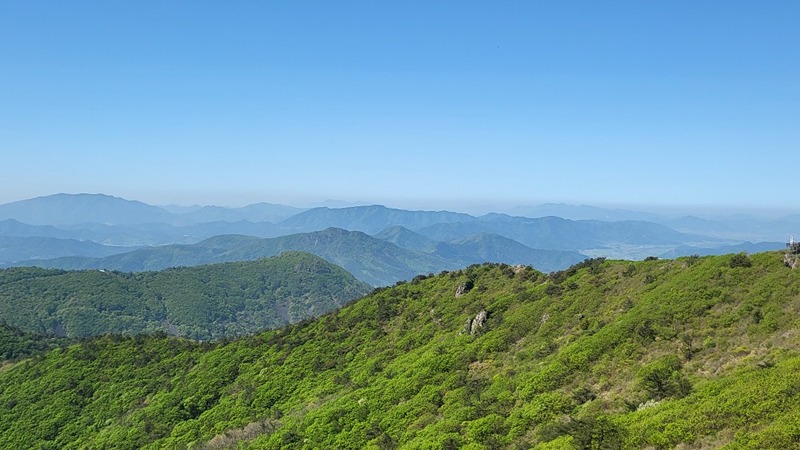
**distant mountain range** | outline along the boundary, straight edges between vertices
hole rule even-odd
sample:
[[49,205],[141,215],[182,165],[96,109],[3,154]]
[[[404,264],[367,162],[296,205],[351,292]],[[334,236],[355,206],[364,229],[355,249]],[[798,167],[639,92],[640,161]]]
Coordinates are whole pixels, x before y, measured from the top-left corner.
[[167,210],[137,201],[128,200],[101,194],[56,194],[49,196],[41,197],[0,205],[0,219],[14,219],[30,225],[50,225],[57,226],[86,224],[91,223],[111,225],[128,225],[150,223],[168,223],[171,215]]
[[[750,235],[775,235],[778,228],[787,236],[800,227],[797,216],[769,222],[745,217],[712,220],[698,217],[667,218],[653,214],[582,206],[550,204],[516,210],[535,218],[494,213],[478,216],[446,211],[410,211],[377,205],[303,209],[263,202],[241,208],[155,206],[100,194],[59,194],[0,205],[0,267],[27,265],[70,268],[91,267],[131,271],[156,270],[167,267],[260,258],[288,250],[309,251],[346,268],[361,280],[374,285],[386,285],[421,274],[487,261],[531,265],[542,271],[561,270],[587,255],[634,259],[648,255],[677,254],[720,254],[752,241],[755,249],[765,247]],[[249,235],[253,240],[240,241]]]
[[[276,255],[284,251],[302,251],[315,254],[346,269],[361,281],[377,286],[383,286],[409,279],[417,275],[454,269],[474,263],[495,260],[489,256],[497,255],[519,264],[534,264],[550,271],[566,267],[584,259],[584,255],[578,253],[529,249],[516,242],[503,238],[474,239],[470,242],[439,245],[431,253],[409,248],[402,248],[390,242],[373,237],[361,232],[332,228],[316,232],[297,234],[275,238],[261,238],[237,235],[221,235],[192,245],[169,245],[142,249],[100,258],[70,257],[28,262],[22,265],[34,264],[40,267],[67,269],[104,269],[134,272],[160,270],[170,267],[187,266],[224,262],[253,260]],[[514,251],[505,251],[510,246]]]
[[429,211],[411,211],[389,208],[379,205],[359,206],[334,209],[325,207],[312,209],[296,215],[281,222],[279,226],[285,229],[290,229],[300,232],[307,232],[329,227],[334,227],[374,234],[392,226],[400,226],[414,230],[438,224],[453,224],[473,221],[477,218],[467,214],[444,211],[433,212]]
[[[8,236],[0,236],[0,261],[12,262],[36,260],[55,258],[65,255],[85,257],[102,257],[133,250],[129,247],[116,247],[106,246],[90,241],[33,236],[28,237]],[[0,262],[0,267],[4,266]]]
[[495,234],[478,234],[448,242],[439,242],[399,226],[395,226],[378,233],[375,237],[391,242],[398,246],[403,248],[433,255],[448,261],[456,267],[463,267],[472,264],[487,262],[501,261],[509,264],[533,266],[547,272],[563,269],[586,258],[583,254],[573,251],[534,249],[514,240]]
[[631,210],[603,208],[589,205],[572,205],[560,203],[548,203],[535,206],[518,206],[510,210],[509,213],[516,216],[535,218],[547,217],[550,216],[573,220],[627,221],[630,220],[659,222],[664,218],[656,214]]
[[756,217],[744,214],[725,215],[721,214],[711,214],[705,218],[694,215],[677,216],[621,209],[613,209],[584,205],[573,205],[550,203],[536,206],[519,206],[508,211],[513,215],[534,218],[552,216],[575,220],[626,221],[626,220],[645,221],[661,224],[684,233],[698,234],[725,240],[746,240],[757,241],[786,239],[792,233],[800,234],[800,214],[792,214],[777,218]]
[[185,245],[168,245],[141,249],[126,253],[99,258],[69,257],[35,262],[37,266],[49,268],[74,269],[108,269],[134,272],[160,270],[170,267],[187,266],[225,262],[254,260],[277,255],[284,251],[304,251],[318,255],[335,264],[340,265],[359,279],[373,285],[388,285],[414,276],[421,273],[436,272],[453,266],[441,258],[400,248],[388,242],[377,239],[363,233],[330,228],[319,232],[297,234],[275,238],[262,238],[238,235],[220,235],[195,244]]
[[749,253],[756,253],[786,249],[786,244],[781,242],[761,242],[757,243],[745,242],[743,243],[734,245],[710,248],[685,246],[679,247],[661,255],[659,257],[672,259],[680,257],[693,255],[704,256],[733,253],[738,253],[742,252]]
[[15,219],[21,222],[32,225],[72,226],[86,224],[101,224],[114,226],[137,225],[159,223],[181,226],[211,222],[278,222],[305,211],[301,208],[267,203],[254,204],[239,208],[227,208],[215,206],[207,206],[182,210],[178,208],[165,208],[102,194],[56,194],[51,196],[39,197],[0,205],[0,219]]
[[535,218],[517,217],[501,214],[492,214],[476,217],[467,214],[446,212],[406,211],[374,205],[338,209],[320,208],[311,209],[278,224],[279,228],[301,231],[312,231],[326,225],[373,234],[392,226],[402,226],[435,241],[444,242],[463,239],[482,234],[496,234],[507,237],[534,248],[546,249],[575,250],[606,245],[611,242],[622,242],[633,245],[640,244],[677,244],[689,241],[706,240],[703,236],[687,235],[657,224],[639,221],[608,222],[598,221],[574,221],[553,217]]
[[229,222],[219,221],[180,226],[163,223],[148,223],[136,225],[111,225],[95,223],[86,223],[78,225],[61,225],[57,227],[50,225],[29,225],[13,219],[0,220],[0,236],[29,237],[49,237],[61,239],[87,240],[110,246],[134,247],[143,246],[153,246],[177,243],[194,243],[221,234],[243,234],[262,237],[272,237],[288,234],[278,229],[276,225],[268,222],[251,222],[245,221]]
[[251,222],[267,222],[276,223],[305,211],[305,209],[282,205],[262,202],[238,208],[228,208],[216,206],[205,206],[195,210],[178,215],[173,220],[178,224],[194,224],[210,222],[238,222],[242,221]]

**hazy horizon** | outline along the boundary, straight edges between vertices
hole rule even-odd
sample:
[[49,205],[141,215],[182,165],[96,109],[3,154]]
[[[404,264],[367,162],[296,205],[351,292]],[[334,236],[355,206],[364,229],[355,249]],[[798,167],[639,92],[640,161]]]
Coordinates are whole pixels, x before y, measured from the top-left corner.
[[92,195],[104,195],[166,208],[182,208],[189,209],[207,207],[240,208],[260,203],[267,203],[305,209],[321,207],[340,208],[377,205],[389,208],[416,211],[447,211],[465,213],[476,216],[492,213],[524,215],[523,210],[530,209],[556,207],[579,208],[595,208],[612,211],[649,214],[675,218],[689,216],[695,216],[708,219],[719,218],[726,218],[738,215],[744,215],[762,219],[776,219],[791,215],[800,214],[800,207],[791,208],[789,204],[784,208],[772,208],[766,207],[758,208],[728,207],[712,205],[661,205],[599,204],[573,203],[556,201],[531,202],[524,204],[506,202],[471,204],[467,202],[445,201],[438,202],[427,200],[354,201],[333,199],[315,200],[308,200],[297,202],[277,201],[273,199],[261,199],[256,201],[224,204],[209,202],[189,203],[159,202],[102,192],[60,192],[4,202],[0,201],[0,205],[60,194],[75,195],[87,194]]
[[153,204],[207,204],[241,206],[262,201],[308,207],[329,200],[382,204],[405,209],[445,209],[478,213],[546,203],[582,204],[638,210],[776,211],[791,208],[800,139],[800,31],[800,2],[700,4],[693,2],[604,4],[508,2],[500,4],[461,2],[341,5],[326,2],[213,4],[179,1],[123,3],[11,2],[0,7],[0,146],[3,150],[1,203],[61,192],[99,192]]

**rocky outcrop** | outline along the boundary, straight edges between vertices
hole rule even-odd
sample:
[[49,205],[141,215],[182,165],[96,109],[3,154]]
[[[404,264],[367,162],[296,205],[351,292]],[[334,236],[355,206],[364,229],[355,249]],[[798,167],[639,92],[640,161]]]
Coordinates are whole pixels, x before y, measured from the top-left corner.
[[786,252],[784,256],[784,265],[793,269],[800,265],[800,242],[795,242],[794,237],[790,237],[790,241],[787,244],[787,248]]
[[465,282],[460,284],[457,288],[455,293],[455,297],[458,298],[470,291],[473,288],[474,284],[472,280],[468,280]]
[[487,313],[485,310],[481,310],[475,317],[471,322],[470,327],[470,335],[474,335],[480,331],[480,329],[484,327],[487,317]]

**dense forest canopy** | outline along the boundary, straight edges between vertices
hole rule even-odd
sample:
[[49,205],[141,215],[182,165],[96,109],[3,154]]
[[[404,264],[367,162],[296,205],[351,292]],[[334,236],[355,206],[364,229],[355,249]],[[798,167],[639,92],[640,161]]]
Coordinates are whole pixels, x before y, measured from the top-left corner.
[[370,288],[339,267],[307,253],[287,252],[275,257],[255,261],[235,262],[193,267],[181,267],[155,272],[129,273],[101,270],[63,271],[34,268],[15,268],[0,270],[0,316],[10,325],[29,332],[54,334],[71,337],[95,336],[107,333],[128,334],[162,332],[199,339],[210,339],[247,334],[292,323],[330,311],[368,293]]
[[47,448],[501,448],[590,449],[687,448],[795,448],[800,440],[800,358],[798,336],[800,300],[800,272],[786,267],[779,252],[746,256],[725,256],[634,262],[594,259],[549,276],[525,267],[488,264],[416,279],[377,291],[336,312],[276,330],[224,342],[200,343],[182,338],[104,335],[5,366],[0,372],[0,446]]

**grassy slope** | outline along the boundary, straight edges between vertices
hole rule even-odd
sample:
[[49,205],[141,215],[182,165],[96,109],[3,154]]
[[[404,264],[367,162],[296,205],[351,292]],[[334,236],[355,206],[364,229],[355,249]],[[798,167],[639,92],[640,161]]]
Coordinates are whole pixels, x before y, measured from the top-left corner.
[[[102,337],[5,368],[0,375],[0,446],[55,448],[231,448],[526,448],[794,448],[800,440],[800,360],[797,313],[800,306],[800,272],[783,267],[780,253],[752,255],[752,267],[731,267],[731,256],[634,263],[594,261],[551,277],[530,270],[484,265],[383,289],[333,314],[282,329],[222,344],[198,344],[179,339]],[[489,319],[475,336],[465,331],[465,324],[484,309]],[[453,296],[458,286],[469,281],[475,286],[461,298]]]

